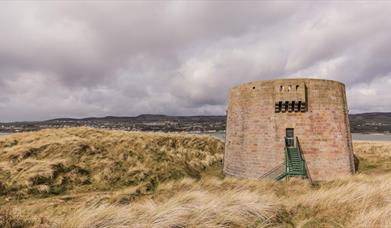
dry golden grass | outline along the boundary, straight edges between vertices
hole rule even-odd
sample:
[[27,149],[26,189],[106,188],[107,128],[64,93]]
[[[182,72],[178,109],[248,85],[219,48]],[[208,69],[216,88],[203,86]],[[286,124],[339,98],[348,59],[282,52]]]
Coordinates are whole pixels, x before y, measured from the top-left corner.
[[106,191],[129,186],[137,186],[140,194],[151,192],[161,182],[189,176],[199,178],[206,169],[217,165],[221,166],[223,150],[223,142],[211,137],[180,134],[158,134],[100,130],[85,128],[72,128],[70,129],[47,130],[31,133],[24,133],[0,138],[0,193],[15,195],[20,198],[27,197],[31,195],[40,195],[61,194],[65,192],[77,192],[97,190]]
[[19,212],[19,211],[11,209],[12,208],[6,207],[4,208],[0,208],[0,227],[3,228],[7,228],[26,227],[31,226],[35,223],[34,222],[28,219]]
[[147,227],[203,227],[256,226],[263,227],[271,224],[278,209],[268,195],[262,195],[249,191],[233,191],[213,192],[205,190],[179,191],[175,195],[160,202],[149,199],[144,200],[137,203],[126,205],[116,205],[102,204],[92,207],[80,209],[66,222],[62,224],[62,227]]
[[135,201],[129,204],[119,204],[97,203],[90,206],[80,208],[60,221],[62,227],[73,227],[77,228],[92,227],[388,227],[391,222],[390,214],[391,202],[391,174],[372,177],[360,174],[352,178],[347,178],[332,182],[323,183],[319,186],[311,186],[303,180],[293,180],[281,183],[266,181],[257,181],[241,180],[230,178],[221,179],[215,178],[205,178],[199,181],[187,179],[181,181],[169,182],[159,186],[153,196]]
[[387,173],[391,171],[391,142],[387,141],[381,142],[383,141],[373,141],[369,142],[363,141],[354,141],[354,148],[355,154],[359,157],[360,163],[360,173],[373,174]]
[[[86,129],[69,129],[65,130],[51,130],[0,138],[0,166],[2,170],[0,177],[4,187],[0,196],[0,203],[14,209],[17,213],[7,212],[8,219],[12,219],[14,214],[17,221],[25,222],[24,228],[34,224],[39,226],[71,228],[98,227],[257,227],[391,227],[391,173],[388,172],[391,164],[391,142],[354,142],[354,150],[360,161],[359,173],[353,176],[333,181],[315,183],[311,185],[303,180],[293,179],[281,182],[223,178],[221,174],[222,142],[212,138],[185,135],[132,133]],[[55,192],[58,175],[69,179],[63,191]],[[65,170],[82,168],[89,171],[86,175],[79,174],[79,170],[55,173],[60,165]],[[51,181],[34,185],[36,176],[42,176]],[[151,175],[158,179],[151,189],[147,189],[151,184]],[[121,169],[111,163],[116,160],[122,161]],[[87,184],[80,180],[84,175],[88,179]],[[14,198],[15,194],[24,196],[25,199]],[[140,172],[131,172],[129,170],[143,170],[139,177]],[[139,181],[129,183],[128,179]],[[39,186],[40,190],[31,191]],[[109,173],[104,171],[109,166]]]

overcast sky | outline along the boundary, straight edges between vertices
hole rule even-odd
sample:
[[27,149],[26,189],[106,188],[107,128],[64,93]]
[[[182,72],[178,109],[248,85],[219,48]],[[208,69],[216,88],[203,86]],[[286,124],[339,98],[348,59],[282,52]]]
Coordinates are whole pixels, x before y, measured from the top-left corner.
[[31,120],[40,120],[58,117],[80,117],[113,115],[130,116],[145,113],[177,115],[204,115],[225,114],[227,90],[235,84],[256,80],[290,77],[314,77],[338,80],[346,83],[350,113],[382,111],[391,111],[391,3],[335,2],[331,3],[321,2],[259,2],[185,1],[109,2],[24,2],[0,2],[0,121]]

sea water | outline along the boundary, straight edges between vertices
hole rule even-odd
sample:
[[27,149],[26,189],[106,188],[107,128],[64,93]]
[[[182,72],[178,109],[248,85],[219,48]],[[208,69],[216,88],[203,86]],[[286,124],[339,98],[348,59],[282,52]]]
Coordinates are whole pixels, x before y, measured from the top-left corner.
[[366,134],[356,133],[352,133],[352,139],[355,140],[372,141],[391,141],[391,134]]

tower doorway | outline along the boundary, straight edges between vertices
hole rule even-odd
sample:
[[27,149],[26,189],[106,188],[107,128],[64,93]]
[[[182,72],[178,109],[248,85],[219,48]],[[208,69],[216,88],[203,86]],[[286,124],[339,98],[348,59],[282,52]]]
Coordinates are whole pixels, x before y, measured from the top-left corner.
[[289,147],[293,147],[295,146],[294,143],[295,142],[294,137],[294,128],[286,128],[286,137],[285,135],[286,142],[286,146]]

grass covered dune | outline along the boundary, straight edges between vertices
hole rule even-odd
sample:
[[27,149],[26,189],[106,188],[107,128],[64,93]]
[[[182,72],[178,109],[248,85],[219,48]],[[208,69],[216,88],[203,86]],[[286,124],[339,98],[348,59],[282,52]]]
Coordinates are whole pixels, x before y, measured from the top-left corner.
[[48,130],[13,135],[0,138],[0,178],[2,189],[0,196],[0,227],[58,227],[62,228],[113,227],[287,227],[391,227],[391,142],[354,142],[354,150],[361,164],[357,175],[333,181],[321,182],[311,185],[306,181],[295,179],[280,182],[247,180],[221,176],[223,151],[223,142],[211,137],[180,134],[136,133],[79,128],[70,129]]
[[78,192],[96,190],[105,191],[128,186],[138,186],[140,192],[152,191],[161,182],[178,179],[186,176],[200,178],[202,172],[209,167],[219,165],[222,161],[224,147],[222,142],[211,137],[182,134],[170,134],[144,133],[101,130],[86,128],[72,128],[70,129],[44,130],[37,132],[16,134],[0,138],[0,193],[14,196],[20,198],[26,198],[32,195],[45,195],[62,194],[66,192]]

